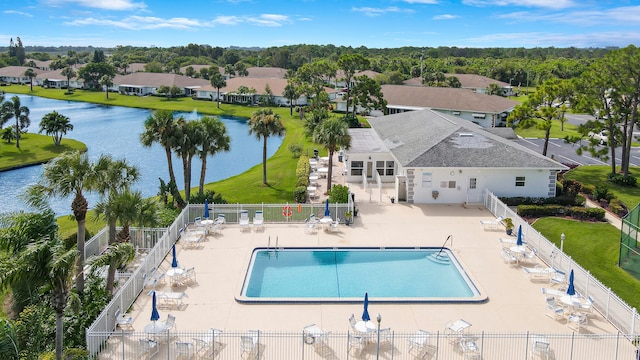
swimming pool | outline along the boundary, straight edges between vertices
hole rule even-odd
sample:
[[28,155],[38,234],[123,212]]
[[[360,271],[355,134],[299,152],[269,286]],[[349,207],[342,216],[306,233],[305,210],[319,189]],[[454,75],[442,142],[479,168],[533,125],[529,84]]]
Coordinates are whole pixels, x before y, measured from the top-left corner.
[[235,300],[242,302],[361,302],[366,291],[371,301],[386,302],[479,302],[487,300],[449,249],[431,248],[286,248],[277,250],[261,248],[256,248],[253,252],[240,294]]

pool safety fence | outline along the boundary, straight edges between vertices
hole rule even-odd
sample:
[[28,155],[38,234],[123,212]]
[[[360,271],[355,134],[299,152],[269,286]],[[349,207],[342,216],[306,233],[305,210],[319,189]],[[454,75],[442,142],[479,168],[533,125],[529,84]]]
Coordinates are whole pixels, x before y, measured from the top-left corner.
[[628,337],[622,334],[579,334],[575,333],[555,334],[525,333],[474,333],[456,334],[389,331],[371,332],[365,335],[342,331],[312,335],[301,331],[283,332],[261,331],[168,331],[154,336],[143,332],[119,330],[105,334],[92,334],[87,340],[100,342],[99,351],[94,358],[107,360],[126,359],[215,359],[219,360],[234,359],[259,359],[263,360],[300,359],[318,360],[361,359],[490,359],[561,359],[565,360],[582,359],[636,359],[637,350]]
[[640,334],[640,317],[636,309],[631,307],[620,298],[608,287],[603,284],[577,263],[569,256],[560,250],[557,246],[542,235],[491,192],[485,192],[484,197],[484,205],[495,217],[512,218],[516,229],[521,225],[528,246],[536,249],[536,255],[548,265],[560,270],[567,274],[574,270],[574,288],[585,297],[593,297],[593,307],[608,321],[624,334]]
[[[115,311],[125,312],[130,308],[138,296],[144,289],[148,279],[162,262],[178,239],[180,230],[193,223],[196,217],[202,217],[204,210],[204,204],[189,204],[176,218],[169,228],[131,228],[131,237],[136,249],[136,261],[134,269],[121,277],[112,299],[94,321],[86,330],[87,349],[92,356],[97,354],[99,344],[108,340],[106,336],[116,327]],[[311,213],[320,218],[324,216],[325,204],[210,204],[210,217],[215,218],[220,214],[224,214],[226,222],[230,224],[239,223],[239,215],[242,210],[248,210],[252,220],[256,210],[262,210],[265,226],[270,222],[277,223],[304,223]],[[86,258],[101,254],[106,248],[108,244],[108,229],[104,228],[100,231],[86,243],[85,250]],[[330,210],[333,217],[338,217],[343,221],[349,204],[330,204]],[[285,206],[292,206],[292,217],[285,218],[282,211]],[[102,337],[101,341],[95,340]]]

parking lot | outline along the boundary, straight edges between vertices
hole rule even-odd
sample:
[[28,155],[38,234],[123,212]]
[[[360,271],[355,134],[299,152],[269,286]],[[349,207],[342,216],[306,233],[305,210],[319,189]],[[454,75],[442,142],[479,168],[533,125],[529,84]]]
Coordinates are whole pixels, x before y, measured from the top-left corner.
[[[611,162],[605,162],[593,157],[587,151],[580,155],[576,154],[576,150],[581,145],[567,143],[562,139],[553,138],[549,140],[547,155],[548,157],[552,157],[562,163],[568,164],[587,165],[609,165]],[[544,145],[544,139],[532,138],[521,138],[513,141],[536,152],[541,153]],[[630,166],[640,166],[640,148],[632,146],[631,151]],[[622,150],[619,146],[616,150],[616,164],[619,165],[621,161],[620,157]]]

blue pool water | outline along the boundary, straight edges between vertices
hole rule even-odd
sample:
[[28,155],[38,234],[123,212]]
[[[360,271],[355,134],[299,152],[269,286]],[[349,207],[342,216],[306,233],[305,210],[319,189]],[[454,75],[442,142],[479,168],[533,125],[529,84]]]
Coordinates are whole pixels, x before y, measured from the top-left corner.
[[361,301],[366,291],[371,301],[462,301],[467,302],[485,300],[455,257],[447,248],[435,260],[435,255],[439,253],[440,248],[357,248],[333,249],[285,248],[277,251],[262,249],[254,249],[239,301],[255,302],[272,301],[327,301],[331,302],[352,301]]

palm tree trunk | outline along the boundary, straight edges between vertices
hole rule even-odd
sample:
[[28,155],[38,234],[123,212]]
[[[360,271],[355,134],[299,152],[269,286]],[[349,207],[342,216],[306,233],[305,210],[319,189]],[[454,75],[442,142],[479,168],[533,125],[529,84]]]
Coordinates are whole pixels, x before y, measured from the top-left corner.
[[262,135],[264,136],[263,143],[263,184],[267,185],[267,170],[266,166],[267,156],[267,136]]
[[332,174],[333,154],[333,150],[330,150],[329,153],[328,169],[327,180],[327,195],[331,188],[332,182]]
[[204,192],[204,188],[205,178],[207,166],[207,156],[203,156],[202,158],[201,156],[201,168],[199,184],[199,195],[203,197]]
[[106,281],[106,290],[110,299],[113,295],[114,284],[115,278],[116,268],[116,264],[110,263],[112,264],[109,264],[107,276]]
[[55,350],[56,360],[63,360],[63,334],[64,336],[63,329],[63,312],[56,311],[56,323],[55,346]]
[[[165,146],[165,152],[167,159],[169,175],[170,175],[170,182],[176,185],[177,189],[177,185],[175,177],[173,165],[172,160],[171,148],[169,146]],[[179,191],[175,191],[171,193],[177,200],[178,203],[182,204],[183,202],[181,195]]]
[[188,159],[186,155],[184,155],[183,157],[182,155],[183,168],[184,186],[185,196],[185,200],[188,204],[190,197],[190,173],[188,165]]
[[16,123],[15,127],[16,135],[16,147],[19,148],[20,148],[19,142],[20,140],[20,131],[19,122],[19,118],[18,114],[15,115],[16,119]]
[[77,243],[78,255],[76,277],[76,287],[78,294],[82,295],[84,291],[84,265],[85,257],[84,259],[85,245],[85,229],[86,214],[88,207],[88,202],[82,194],[83,193],[77,192],[72,203],[72,207],[77,224]]

